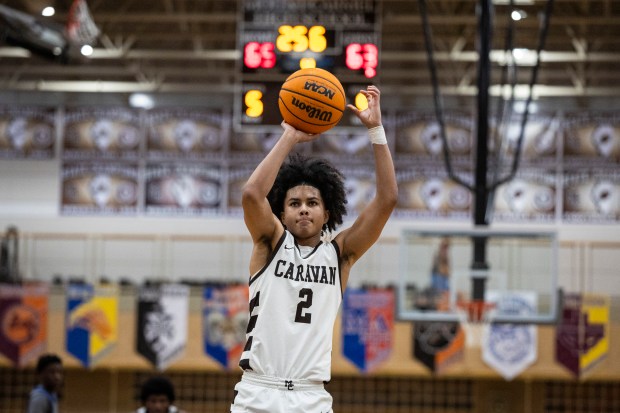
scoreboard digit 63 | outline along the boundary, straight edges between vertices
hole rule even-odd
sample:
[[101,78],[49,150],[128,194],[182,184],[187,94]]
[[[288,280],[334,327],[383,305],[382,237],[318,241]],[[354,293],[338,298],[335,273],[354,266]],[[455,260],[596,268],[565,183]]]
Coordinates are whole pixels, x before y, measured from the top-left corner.
[[[282,83],[292,73],[301,68],[316,67],[326,69],[338,77],[344,87],[348,103],[363,105],[364,98],[358,95],[359,90],[379,80],[379,40],[380,26],[375,0],[244,0],[242,4],[242,18],[239,24],[238,47],[242,54],[240,73],[241,84],[240,93],[235,102],[236,125],[242,127],[276,126],[282,121],[278,106],[278,96]],[[346,111],[338,126],[354,126],[359,124],[355,116]]]

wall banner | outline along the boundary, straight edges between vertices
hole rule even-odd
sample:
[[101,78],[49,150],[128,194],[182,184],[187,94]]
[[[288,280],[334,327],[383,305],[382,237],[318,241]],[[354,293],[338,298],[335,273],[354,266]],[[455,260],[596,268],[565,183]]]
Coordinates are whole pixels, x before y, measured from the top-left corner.
[[459,322],[415,322],[414,327],[413,350],[414,358],[418,360],[434,373],[442,373],[450,366],[462,360],[464,354],[465,342],[465,335],[464,330]]
[[556,328],[556,360],[577,377],[581,377],[586,373],[590,371],[602,360],[608,355],[610,330],[609,324],[610,304],[609,296],[590,294],[565,294],[560,323]]
[[0,353],[7,357],[16,367],[23,367],[43,353],[46,347],[47,333],[47,323],[49,287],[47,283],[23,284],[22,285],[0,284]]
[[379,289],[366,290],[349,288],[345,292],[342,311],[342,330],[343,355],[359,369],[364,372],[372,371],[388,358],[392,351],[394,336],[394,313],[395,299],[393,290]]
[[238,363],[246,340],[246,330],[249,318],[248,306],[249,296],[249,289],[247,285],[205,287],[203,294],[203,340],[205,353],[214,359],[226,369],[234,369],[238,367]]
[[189,286],[174,284],[168,284],[159,286],[146,286],[141,288],[138,293],[137,314],[137,352],[144,357],[159,370],[164,370],[173,362],[180,357],[186,348],[188,328],[189,294]]
[[94,365],[109,353],[114,347],[118,340],[118,285],[113,285],[70,284],[67,288],[66,337],[66,350],[80,361],[84,367],[90,367]]
[[[537,327],[533,325],[523,325],[503,323],[491,323],[485,325],[483,329],[482,348],[482,357],[485,363],[495,370],[506,380],[512,380],[536,361],[537,357]],[[531,315],[536,312],[537,296],[535,292],[516,292],[501,294],[490,290],[487,294],[487,300],[496,303],[494,313],[505,315]]]

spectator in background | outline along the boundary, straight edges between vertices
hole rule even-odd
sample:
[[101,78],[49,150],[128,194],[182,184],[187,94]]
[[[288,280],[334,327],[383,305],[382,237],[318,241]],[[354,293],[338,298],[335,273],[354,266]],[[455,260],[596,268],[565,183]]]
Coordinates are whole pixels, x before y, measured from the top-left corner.
[[39,357],[36,368],[37,375],[40,383],[31,391],[29,398],[27,413],[59,413],[59,395],[63,382],[64,374],[62,360],[56,354],[45,354]]
[[140,395],[143,406],[136,410],[136,413],[187,413],[174,406],[175,396],[174,386],[168,378],[164,377],[153,377],[143,382],[141,389],[141,395]]

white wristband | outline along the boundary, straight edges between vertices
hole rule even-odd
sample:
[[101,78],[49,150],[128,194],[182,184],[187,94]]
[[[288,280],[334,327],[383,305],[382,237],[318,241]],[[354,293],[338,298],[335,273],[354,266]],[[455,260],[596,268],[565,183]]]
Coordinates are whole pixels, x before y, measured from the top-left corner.
[[387,144],[386,134],[382,125],[381,125],[368,129],[369,137],[369,138],[372,144],[384,145]]

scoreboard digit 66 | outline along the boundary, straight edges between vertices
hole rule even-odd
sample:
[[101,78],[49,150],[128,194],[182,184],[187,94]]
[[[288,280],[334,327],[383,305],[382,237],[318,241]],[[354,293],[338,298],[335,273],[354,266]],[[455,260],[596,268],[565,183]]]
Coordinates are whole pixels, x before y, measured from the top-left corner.
[[[358,92],[369,84],[376,83],[379,75],[379,20],[376,15],[376,0],[333,0],[327,1],[305,0],[246,0],[241,2],[243,19],[239,22],[238,47],[242,51],[240,96],[236,98],[235,109],[236,125],[240,127],[278,126],[282,120],[278,107],[278,96],[280,88],[286,77],[300,68],[317,67],[330,71],[339,78],[347,95],[347,103],[362,104]],[[346,112],[338,126],[357,126],[357,118]]]

